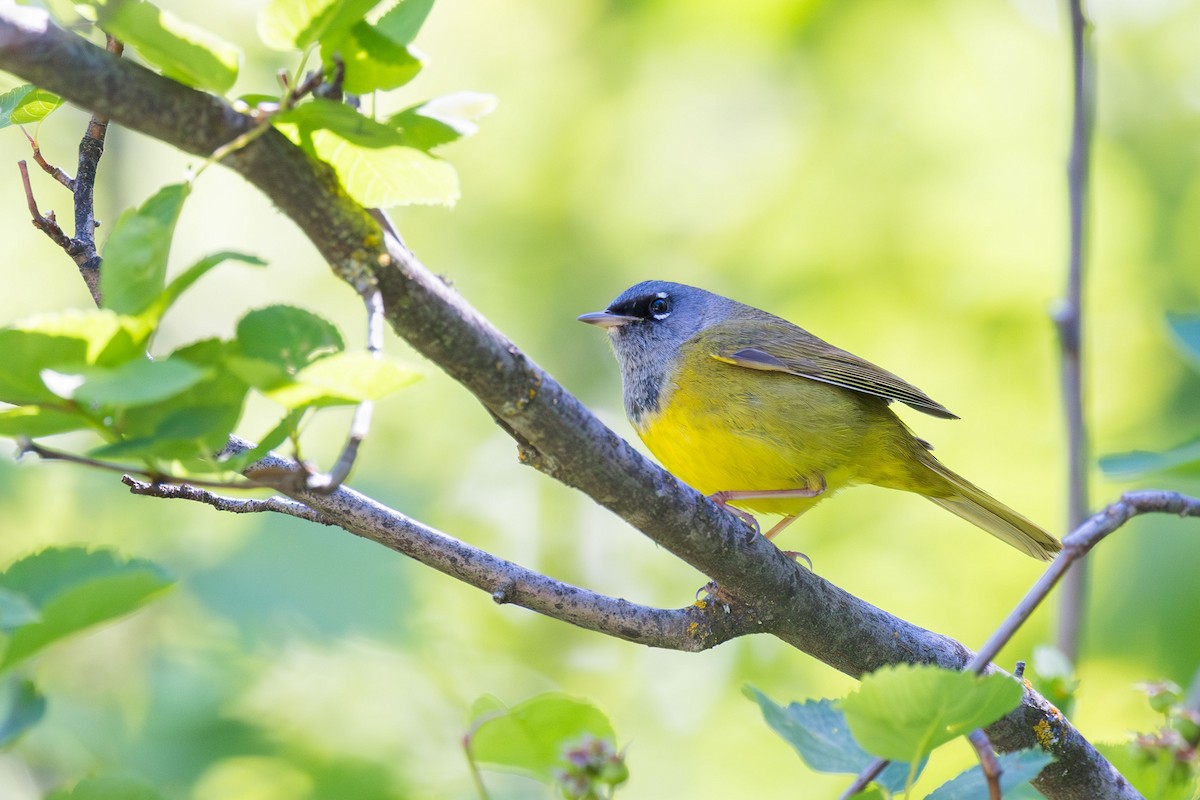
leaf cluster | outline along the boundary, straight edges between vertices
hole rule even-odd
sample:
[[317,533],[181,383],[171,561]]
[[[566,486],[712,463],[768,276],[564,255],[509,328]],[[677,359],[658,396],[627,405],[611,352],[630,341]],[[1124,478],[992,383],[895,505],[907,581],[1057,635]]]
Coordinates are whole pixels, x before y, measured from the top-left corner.
[[[821,699],[780,706],[756,689],[748,688],[748,695],[757,702],[768,725],[795,749],[809,767],[820,772],[860,774],[879,757],[891,762],[859,797],[887,798],[902,793],[907,798],[933,750],[976,729],[988,726],[1014,709],[1021,701],[1022,689],[1019,681],[998,672],[983,677],[930,665],[901,665],[884,668],[865,676],[859,688],[842,700]],[[1023,787],[1053,760],[1050,755],[1035,749],[999,754],[1001,788],[1007,798],[1023,797]],[[989,796],[985,773],[978,765],[928,794],[926,800],[986,800]]]
[[[0,329],[0,348],[11,355],[0,364],[0,401],[15,407],[0,411],[0,435],[28,439],[88,430],[103,440],[85,454],[91,459],[142,463],[151,474],[224,474],[236,471],[295,434],[306,413],[319,408],[379,399],[415,381],[417,372],[364,353],[347,352],[336,326],[307,310],[277,305],[250,311],[239,322],[233,339],[204,339],[155,357],[146,355],[165,314],[186,290],[213,268],[227,261],[262,267],[262,260],[242,253],[220,252],[201,259],[169,281],[166,276],[171,237],[191,185],[174,183],[120,217],[106,243],[101,278],[102,308],[46,314]],[[283,407],[280,421],[259,439],[259,447],[246,453],[218,456],[237,426],[252,389]]]

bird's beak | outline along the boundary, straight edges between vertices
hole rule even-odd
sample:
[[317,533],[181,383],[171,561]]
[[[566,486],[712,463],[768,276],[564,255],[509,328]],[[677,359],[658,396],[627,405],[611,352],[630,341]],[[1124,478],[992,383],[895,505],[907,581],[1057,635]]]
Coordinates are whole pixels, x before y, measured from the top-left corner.
[[588,324],[597,326],[605,329],[619,327],[630,322],[637,321],[638,317],[616,314],[606,311],[583,314],[578,317],[578,321]]

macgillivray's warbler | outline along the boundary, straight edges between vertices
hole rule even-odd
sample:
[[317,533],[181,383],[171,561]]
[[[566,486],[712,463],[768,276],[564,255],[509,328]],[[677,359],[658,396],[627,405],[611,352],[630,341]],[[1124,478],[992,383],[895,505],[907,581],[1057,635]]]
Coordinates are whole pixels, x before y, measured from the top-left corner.
[[770,313],[694,287],[663,281],[647,281],[627,289],[603,311],[581,315],[578,320],[607,329],[623,377],[625,410],[634,428],[654,456],[677,477],[758,528],[748,511],[784,516],[766,535],[770,538],[824,498],[849,485],[870,484],[918,493],[1033,557],[1049,561],[1062,545],[1038,526],[941,464],[888,406],[895,400],[938,418],[958,418],[914,386]]

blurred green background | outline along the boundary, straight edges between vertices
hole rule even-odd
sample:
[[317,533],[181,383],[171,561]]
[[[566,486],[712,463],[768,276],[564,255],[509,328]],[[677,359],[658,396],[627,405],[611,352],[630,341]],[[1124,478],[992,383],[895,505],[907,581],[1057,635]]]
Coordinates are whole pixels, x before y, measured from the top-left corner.
[[[416,254],[625,437],[634,438],[620,410],[619,378],[602,336],[573,320],[650,277],[691,282],[776,312],[914,382],[964,419],[951,424],[901,410],[946,463],[1057,533],[1063,528],[1064,460],[1055,337],[1049,315],[1063,289],[1066,252],[1065,156],[1069,115],[1067,40],[1058,4],[1035,0],[931,0],[922,3],[677,0],[439,0],[418,42],[432,64],[392,102],[396,107],[460,88],[495,93],[501,104],[479,135],[448,150],[464,185],[458,207],[400,209],[395,216]],[[494,603],[486,595],[346,533],[280,517],[222,515],[206,507],[130,497],[111,474],[0,457],[0,566],[49,544],[81,543],[157,560],[180,576],[177,589],[136,615],[47,651],[32,672],[51,702],[47,719],[0,761],[0,797],[27,800],[82,776],[116,769],[148,778],[174,798],[473,798],[459,744],[471,700],[488,692],[511,704],[549,688],[588,697],[609,713],[628,752],[632,779],[619,798],[836,796],[847,781],[809,773],[740,693],[748,682],[779,701],[846,694],[854,681],[768,637],[746,638],[697,656],[641,648]],[[1108,0],[1094,3],[1099,84],[1086,332],[1088,414],[1095,453],[1171,447],[1200,430],[1200,381],[1170,344],[1163,313],[1200,311],[1200,5],[1172,0]],[[645,604],[685,606],[705,579],[588,500],[515,463],[515,447],[465,391],[427,364],[428,379],[383,404],[352,485],[398,509],[478,546],[563,580]],[[900,493],[861,487],[823,505],[790,529],[783,546],[806,551],[823,577],[915,623],[978,647],[1041,572],[1038,564],[930,504]],[[1092,740],[1117,740],[1157,722],[1132,683],[1165,676],[1186,686],[1200,662],[1197,523],[1157,516],[1136,520],[1096,551],[1075,724]],[[185,209],[172,258],[180,266],[216,249],[241,249],[269,259],[269,270],[225,268],[197,287],[168,319],[160,347],[229,332],[246,309],[284,301],[334,317],[351,341],[361,341],[359,305],[294,226],[235,175],[211,169]],[[0,135],[4,278],[0,322],[90,302],[70,262],[29,225],[15,161],[29,156],[23,136],[11,128]],[[198,161],[114,126],[97,185],[99,217],[108,222]],[[161,3],[246,48],[238,92],[272,91],[275,69],[294,66],[259,46],[253,25],[260,2]],[[86,115],[64,109],[39,129],[43,152],[71,173]],[[1043,608],[1000,657],[1007,667],[1053,637],[1053,614]],[[311,428],[310,455],[329,461],[349,419],[334,412]],[[955,743],[934,756],[927,787],[971,764],[970,747]],[[40,205],[69,220],[69,197],[41,173],[33,176]],[[488,776],[497,798],[541,796],[523,779]],[[1097,505],[1130,487],[1094,478]],[[1198,485],[1154,479],[1143,484],[1200,492]],[[252,407],[247,431],[260,431],[269,414]]]

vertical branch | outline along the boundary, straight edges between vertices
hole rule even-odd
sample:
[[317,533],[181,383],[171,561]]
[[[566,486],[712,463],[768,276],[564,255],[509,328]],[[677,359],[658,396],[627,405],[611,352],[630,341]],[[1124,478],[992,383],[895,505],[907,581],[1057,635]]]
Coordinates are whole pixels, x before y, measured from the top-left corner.
[[[1084,14],[1081,0],[1067,0],[1070,21],[1072,85],[1072,128],[1068,169],[1070,244],[1066,296],[1056,315],[1061,351],[1062,383],[1068,450],[1068,530],[1074,530],[1088,517],[1088,441],[1083,409],[1082,369],[1082,300],[1086,213],[1089,176],[1094,73],[1088,22]],[[1078,561],[1067,574],[1060,597],[1058,648],[1074,663],[1077,659],[1087,594],[1087,561]]]
[[[79,251],[77,255],[78,268],[96,303],[100,304],[99,270],[101,261],[95,242],[95,229],[98,224],[95,219],[93,194],[98,165],[104,150],[104,143],[108,125],[108,118],[99,114],[93,114],[80,144],[77,171],[73,187],[75,218],[75,242]],[[106,49],[119,58],[123,51],[123,44],[109,35],[106,41]]]

